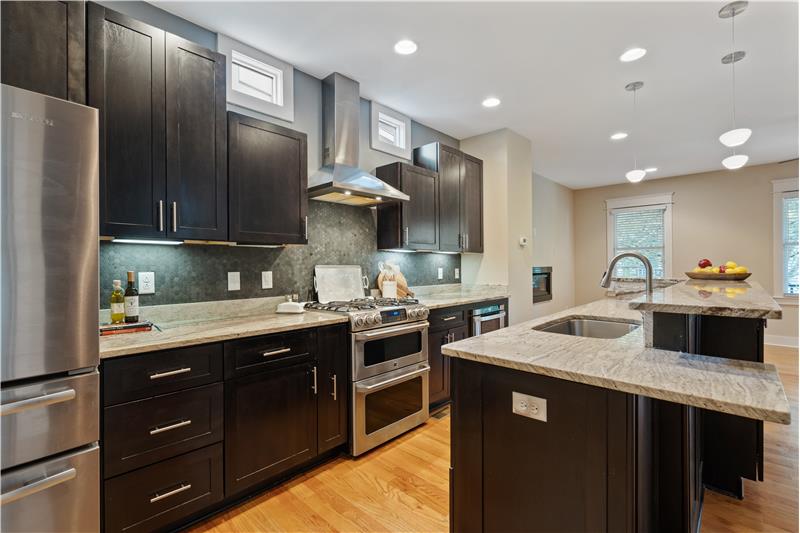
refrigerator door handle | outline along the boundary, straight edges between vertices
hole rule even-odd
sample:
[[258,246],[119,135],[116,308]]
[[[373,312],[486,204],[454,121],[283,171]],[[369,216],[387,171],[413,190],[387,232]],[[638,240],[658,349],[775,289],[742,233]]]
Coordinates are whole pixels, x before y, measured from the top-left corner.
[[58,392],[51,393],[36,397],[11,402],[0,406],[0,416],[5,416],[22,412],[31,409],[40,408],[55,404],[72,400],[76,398],[76,392],[73,388]]
[[23,486],[0,495],[0,505],[5,505],[16,501],[47,489],[75,478],[77,474],[76,468],[70,468],[51,476],[48,476],[38,481],[24,485]]

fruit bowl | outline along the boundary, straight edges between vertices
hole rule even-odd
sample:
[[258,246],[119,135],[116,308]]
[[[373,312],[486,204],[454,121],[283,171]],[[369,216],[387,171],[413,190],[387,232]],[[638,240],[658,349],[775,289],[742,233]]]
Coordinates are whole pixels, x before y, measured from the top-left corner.
[[744,273],[724,273],[702,272],[696,272],[690,271],[685,273],[690,279],[707,280],[741,281],[742,281],[748,278],[751,274],[750,272]]

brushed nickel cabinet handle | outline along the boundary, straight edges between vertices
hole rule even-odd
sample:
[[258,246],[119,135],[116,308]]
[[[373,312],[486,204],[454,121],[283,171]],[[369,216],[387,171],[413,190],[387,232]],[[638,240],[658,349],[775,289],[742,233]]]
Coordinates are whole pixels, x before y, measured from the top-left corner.
[[406,247],[409,243],[409,229],[410,228],[406,227],[404,229],[404,244]]
[[186,419],[176,423],[165,426],[157,427],[154,428],[149,431],[149,435],[155,435],[182,427],[190,425],[193,421],[190,419]]
[[449,321],[453,320],[457,318],[456,316],[450,316],[442,318],[442,321]]
[[331,394],[334,401],[337,401],[337,378],[335,374],[331,376],[332,385],[333,385]]
[[0,416],[16,414],[30,409],[39,408],[76,399],[76,392],[73,388],[67,390],[51,393],[31,398],[11,402],[0,406]]
[[164,204],[163,200],[159,200],[158,205],[159,228],[158,232],[163,232],[164,230]]
[[465,246],[464,248],[468,250],[469,248],[469,233],[465,234]]
[[150,503],[155,503],[159,501],[164,499],[186,491],[192,488],[192,484],[184,484],[182,483],[179,487],[173,490],[160,494],[156,493],[155,496],[150,499]]
[[317,385],[317,368],[315,365],[312,369],[313,380],[312,389],[315,395],[317,395],[318,390]]
[[304,223],[304,230],[305,240],[308,240],[308,216],[305,216]]
[[152,380],[160,379],[177,375],[191,372],[191,367],[185,367],[179,369],[168,371],[151,374],[149,377]]
[[177,232],[177,202],[173,200],[172,205],[172,229],[173,233]]
[[76,477],[77,473],[76,468],[70,468],[61,472],[44,478],[37,481],[26,484],[16,489],[3,493],[0,497],[0,505],[5,505],[11,503],[47,489],[70,480]]
[[280,348],[272,350],[263,352],[260,354],[264,357],[269,357],[289,352],[291,351],[291,348]]

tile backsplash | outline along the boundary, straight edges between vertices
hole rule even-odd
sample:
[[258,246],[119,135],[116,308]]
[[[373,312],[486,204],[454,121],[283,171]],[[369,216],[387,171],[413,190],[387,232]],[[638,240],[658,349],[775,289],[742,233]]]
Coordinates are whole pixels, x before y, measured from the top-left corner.
[[[265,248],[200,245],[163,246],[101,242],[100,249],[101,308],[108,308],[113,278],[124,280],[127,270],[155,272],[155,294],[140,295],[140,305],[156,305],[277,296],[294,293],[306,300],[313,286],[313,267],[318,264],[359,264],[374,289],[380,262],[390,260],[398,264],[411,286],[459,283],[454,277],[455,268],[460,268],[461,258],[456,254],[378,252],[376,248],[376,227],[374,210],[362,207],[354,207],[309,200],[309,244],[304,246],[288,246],[284,248]],[[237,291],[227,291],[228,272],[240,272],[241,288]],[[272,271],[273,289],[261,289],[261,271]],[[443,280],[438,280],[438,267],[443,269]]]

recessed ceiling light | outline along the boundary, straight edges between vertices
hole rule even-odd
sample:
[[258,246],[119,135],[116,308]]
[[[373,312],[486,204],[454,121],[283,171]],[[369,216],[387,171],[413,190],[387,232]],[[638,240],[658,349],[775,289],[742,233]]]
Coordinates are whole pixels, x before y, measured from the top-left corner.
[[647,52],[647,50],[643,48],[635,47],[627,50],[619,57],[619,60],[623,62],[631,62],[639,59],[643,57]]
[[750,138],[752,131],[748,128],[739,128],[737,129],[730,130],[720,135],[719,139],[722,144],[728,147],[734,147],[742,145]]
[[628,133],[624,132],[617,132],[613,134],[610,137],[611,140],[620,140],[625,139],[628,135]]
[[655,172],[659,169],[656,167],[650,167],[644,169],[646,173],[650,173]]
[[645,177],[646,171],[639,169],[635,169],[626,173],[626,179],[632,183],[637,183],[641,181]]
[[417,44],[413,41],[405,39],[397,42],[394,46],[394,50],[397,54],[404,55],[408,55],[412,54],[416,52],[418,48]]
[[733,155],[723,159],[722,163],[725,168],[732,170],[738,169],[742,167],[746,164],[749,159],[747,155],[737,154],[738,155]]
[[495,97],[489,97],[485,99],[484,99],[482,103],[483,106],[488,108],[492,108],[497,106],[501,103],[500,99],[499,99]]

